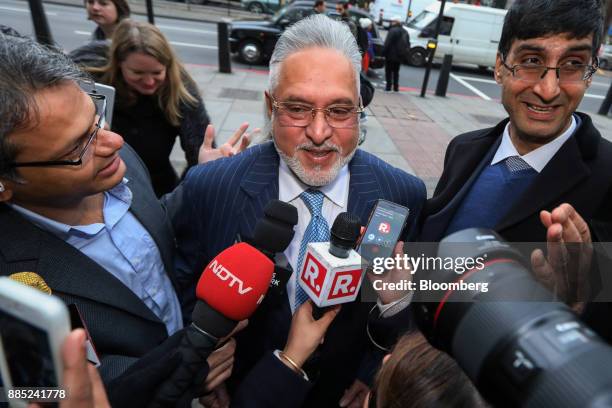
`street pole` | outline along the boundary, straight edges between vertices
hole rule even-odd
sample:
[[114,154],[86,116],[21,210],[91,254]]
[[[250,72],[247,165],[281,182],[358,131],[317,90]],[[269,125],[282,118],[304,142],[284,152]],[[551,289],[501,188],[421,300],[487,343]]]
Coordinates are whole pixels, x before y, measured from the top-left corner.
[[152,0],[146,0],[146,8],[147,12],[148,22],[153,25],[155,24],[154,19],[154,14]]
[[420,96],[424,98],[426,94],[427,87],[432,66],[434,55],[437,48],[437,40],[439,33],[443,16],[446,0],[441,0],[440,12],[439,13],[434,34],[434,41],[429,43],[428,44],[428,50],[429,52],[426,70],[423,82]]
[[49,45],[53,45],[54,43],[50,30],[46,17],[44,10],[43,5],[41,0],[28,0],[29,5],[36,38],[39,43]]

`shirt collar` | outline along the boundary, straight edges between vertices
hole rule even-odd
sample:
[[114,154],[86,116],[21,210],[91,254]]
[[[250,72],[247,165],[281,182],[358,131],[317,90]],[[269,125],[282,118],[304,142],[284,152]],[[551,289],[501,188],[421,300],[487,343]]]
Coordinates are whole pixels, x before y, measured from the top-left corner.
[[519,156],[536,171],[540,173],[565,142],[573,135],[578,126],[575,116],[572,115],[569,128],[563,133],[548,143],[522,156],[519,154],[511,140],[509,132],[510,123],[507,124],[504,130],[501,143],[490,165],[494,165],[512,156]]
[[[286,202],[290,202],[296,199],[303,192],[311,187],[301,182],[289,168],[285,162],[281,158],[279,168],[279,200]],[[318,188],[319,191],[323,192],[326,197],[336,205],[343,208],[346,207],[346,201],[348,196],[349,180],[350,176],[349,172],[348,165],[342,167],[337,176],[333,181],[326,185]]]
[[[123,177],[123,181],[105,193],[103,212],[105,223],[97,223],[86,225],[73,226],[59,222],[34,212],[16,204],[8,202],[7,204],[13,209],[40,228],[49,232],[66,240],[72,232],[79,233],[86,235],[96,235],[105,225],[112,228],[127,211],[131,205],[132,197],[132,193],[127,186],[128,179]],[[120,202],[115,211],[111,202],[109,195],[111,195]]]

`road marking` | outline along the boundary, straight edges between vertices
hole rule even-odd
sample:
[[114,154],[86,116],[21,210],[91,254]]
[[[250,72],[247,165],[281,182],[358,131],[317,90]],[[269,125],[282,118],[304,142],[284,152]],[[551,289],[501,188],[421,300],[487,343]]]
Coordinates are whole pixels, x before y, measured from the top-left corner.
[[468,81],[482,82],[485,83],[495,84],[497,83],[495,80],[480,78],[465,76],[460,76],[454,75],[454,77],[462,79]]
[[483,99],[487,101],[491,101],[491,98],[485,94],[475,87],[470,84],[462,78],[451,73],[450,76],[452,78],[471,91]]
[[[17,12],[30,13],[30,10],[28,9],[17,8],[4,6],[0,6],[0,9],[3,10],[13,11]],[[57,16],[57,13],[53,12],[50,12],[46,11],[45,14],[49,16]]]
[[178,27],[174,26],[164,25],[157,24],[156,26],[161,29],[180,31],[193,33],[202,34],[217,34],[217,32],[215,31],[197,29],[187,28]]
[[182,42],[170,41],[171,44],[179,46],[197,48],[209,49],[213,50],[217,50],[218,46],[204,45],[189,43]]
[[[471,81],[484,83],[497,84],[497,82],[493,80],[488,79],[471,77],[463,76],[459,76],[451,74],[452,77],[460,83],[468,88],[478,95],[482,97],[481,93],[476,92],[477,88],[468,85],[466,81]],[[585,94],[584,97],[603,100],[605,97],[601,95],[591,94]],[[608,87],[609,85],[597,82],[592,84]],[[486,100],[491,100],[490,99],[482,98]]]

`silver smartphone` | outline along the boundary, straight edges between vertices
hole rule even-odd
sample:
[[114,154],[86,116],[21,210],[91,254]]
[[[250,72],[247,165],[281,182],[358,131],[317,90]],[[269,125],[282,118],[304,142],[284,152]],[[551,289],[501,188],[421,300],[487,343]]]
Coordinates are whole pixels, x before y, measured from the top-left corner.
[[80,85],[81,89],[88,93],[97,93],[106,96],[106,113],[105,120],[110,129],[112,126],[113,112],[114,108],[115,92],[115,88],[111,86],[99,83],[89,82],[81,82]]
[[68,310],[64,303],[55,296],[49,295],[5,277],[0,277],[0,372],[6,399],[12,407],[22,408],[27,406],[30,401],[39,399],[41,390],[61,387],[63,368],[61,357],[61,347],[70,330],[70,322]]

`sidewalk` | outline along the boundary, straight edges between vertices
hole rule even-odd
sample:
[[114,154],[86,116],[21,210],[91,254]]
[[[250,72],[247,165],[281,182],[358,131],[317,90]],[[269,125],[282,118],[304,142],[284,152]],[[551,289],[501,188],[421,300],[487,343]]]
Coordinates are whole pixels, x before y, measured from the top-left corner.
[[[367,138],[361,148],[377,156],[391,164],[423,179],[431,196],[442,171],[445,150],[450,140],[460,133],[493,126],[507,115],[501,104],[493,101],[486,101],[478,97],[452,96],[442,98],[431,95],[423,98],[412,92],[386,93],[377,88],[373,101],[368,108]],[[264,112],[263,91],[267,88],[268,72],[253,70],[234,70],[232,74],[220,74],[215,66],[187,65],[188,70],[200,87],[211,121],[216,127],[218,143],[223,143],[245,121],[251,123],[251,128],[264,126]],[[593,114],[592,119],[602,135],[612,141],[612,119]],[[184,166],[184,156],[177,142],[172,154],[172,162],[178,169]]]

